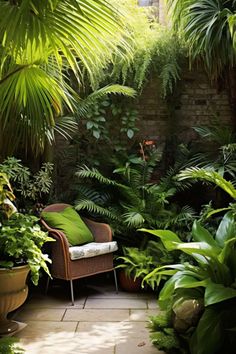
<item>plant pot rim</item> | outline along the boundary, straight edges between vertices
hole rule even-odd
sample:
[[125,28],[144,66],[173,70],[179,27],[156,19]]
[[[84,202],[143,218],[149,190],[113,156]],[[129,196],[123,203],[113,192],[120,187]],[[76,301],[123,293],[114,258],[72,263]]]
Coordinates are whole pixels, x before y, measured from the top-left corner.
[[10,268],[4,268],[0,267],[0,272],[5,271],[11,271],[12,270],[25,268],[29,268],[29,265],[28,264],[24,264],[24,265],[15,266]]

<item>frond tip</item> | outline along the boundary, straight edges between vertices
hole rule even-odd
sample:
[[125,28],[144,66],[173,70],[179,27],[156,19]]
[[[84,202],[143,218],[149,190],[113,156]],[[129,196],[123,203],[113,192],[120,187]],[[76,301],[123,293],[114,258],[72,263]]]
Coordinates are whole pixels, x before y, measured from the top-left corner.
[[182,181],[183,180],[189,179],[207,181],[213,183],[222,189],[234,199],[236,199],[236,190],[233,184],[229,181],[228,181],[215,171],[211,169],[205,169],[196,167],[192,167],[184,170],[180,172],[177,176],[178,180]]

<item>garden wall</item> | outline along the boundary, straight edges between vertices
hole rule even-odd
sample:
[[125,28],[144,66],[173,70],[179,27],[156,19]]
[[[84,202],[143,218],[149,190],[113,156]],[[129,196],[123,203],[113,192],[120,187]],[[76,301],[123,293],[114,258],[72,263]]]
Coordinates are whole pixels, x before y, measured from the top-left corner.
[[[167,101],[162,99],[159,80],[153,76],[144,89],[141,96],[137,101],[137,107],[139,114],[139,132],[136,140],[141,142],[145,139],[151,140],[155,140],[157,145],[165,151],[162,169],[165,170],[173,162],[175,147],[180,143],[189,143],[197,137],[192,127],[210,123],[214,115],[218,115],[220,120],[224,124],[231,124],[232,119],[230,107],[226,90],[218,91],[217,87],[209,81],[204,72],[200,70],[196,70],[190,71],[186,69],[182,74],[182,79],[178,83],[175,92],[174,97]],[[58,137],[55,151],[56,163],[55,179],[57,188],[56,194],[65,193],[65,200],[70,188],[73,184],[75,168],[80,164],[80,153],[74,145],[60,137]],[[87,151],[87,146],[84,150]]]
[[168,101],[163,100],[160,96],[160,89],[158,79],[153,76],[144,89],[142,94],[138,102],[138,106],[140,121],[139,120],[140,133],[139,131],[140,138],[154,139],[162,143],[170,136],[174,137],[180,142],[188,142],[195,138],[195,134],[191,127],[206,124],[210,122],[214,116],[218,116],[221,122],[228,124],[232,124],[232,116],[227,93],[225,89],[219,91],[215,84],[211,83],[204,72],[199,69],[195,69],[190,71],[186,68],[183,72],[175,90],[174,97]]

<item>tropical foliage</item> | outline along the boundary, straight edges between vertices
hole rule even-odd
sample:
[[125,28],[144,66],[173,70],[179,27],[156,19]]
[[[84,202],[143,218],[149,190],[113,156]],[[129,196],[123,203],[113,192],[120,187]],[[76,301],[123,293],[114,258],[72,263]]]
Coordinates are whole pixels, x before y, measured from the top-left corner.
[[53,182],[52,179],[53,164],[49,163],[43,163],[41,168],[37,172],[33,173],[30,169],[22,164],[21,160],[17,159],[13,157],[9,157],[4,160],[2,164],[0,164],[0,171],[4,173],[8,176],[12,186],[14,189],[16,198],[15,202],[16,202],[18,208],[29,209],[37,202],[42,202],[44,197],[48,195],[50,191]]
[[186,262],[186,263],[160,267],[156,269],[146,277],[147,282],[149,278],[156,277],[157,281],[164,275],[173,275],[165,284],[159,295],[159,304],[162,310],[169,311],[173,311],[173,317],[172,326],[177,334],[188,341],[190,353],[197,354],[220,353],[222,352],[233,353],[235,342],[234,329],[236,324],[235,319],[236,308],[235,304],[236,290],[235,284],[236,270],[235,259],[236,255],[235,246],[236,239],[235,218],[233,212],[228,212],[221,221],[215,235],[213,235],[197,221],[194,222],[192,230],[193,242],[183,243],[176,234],[168,230],[142,230],[158,237],[168,251],[178,250],[188,255],[193,259],[193,263]]
[[15,337],[4,337],[0,339],[0,354],[21,354],[25,353],[25,350],[18,345],[19,339]]
[[41,268],[50,276],[47,264],[50,260],[47,254],[42,253],[42,247],[46,241],[53,241],[46,232],[42,231],[38,222],[39,220],[35,216],[18,213],[17,210],[11,201],[15,199],[10,183],[6,174],[4,173],[0,173],[0,268],[11,268],[14,266],[28,264],[31,271],[31,280],[37,286]]
[[[171,264],[174,260],[174,256],[169,253],[163,246],[159,241],[148,241],[144,249],[140,249],[136,247],[122,247],[123,255],[116,258],[118,264],[117,269],[124,269],[126,274],[130,277],[134,278],[134,280],[137,278],[143,279],[149,274],[158,266],[165,264]],[[155,288],[155,284],[152,284],[153,289]],[[142,285],[144,286],[145,280]],[[150,280],[149,283],[150,286]]]
[[201,0],[189,0],[189,1],[175,0],[177,1],[167,0],[167,4],[174,28],[182,35],[189,46],[189,51],[191,58],[195,59],[199,56],[202,56],[207,69],[213,77],[219,77],[226,67],[233,67],[235,64],[236,55],[235,57],[235,26],[236,16],[235,18],[236,5],[235,1]]
[[[186,206],[181,209],[174,203],[170,201],[176,191],[174,184],[171,185],[163,183],[152,183],[153,173],[161,156],[160,151],[155,147],[151,147],[151,151],[147,146],[140,144],[140,148],[141,158],[136,155],[130,156],[127,162],[113,171],[115,178],[113,179],[106,177],[95,168],[81,167],[76,174],[80,179],[86,179],[87,184],[81,183],[77,184],[78,193],[78,197],[75,203],[76,210],[87,210],[89,213],[101,215],[114,226],[115,234],[127,240],[127,233],[134,234],[131,238],[135,240],[134,236],[137,228],[147,225],[152,228],[158,227],[173,227],[184,229],[188,227],[188,221],[193,219],[194,213],[190,207]],[[88,180],[93,183],[90,186]],[[136,244],[138,240],[136,237]]]
[[[192,128],[198,133],[201,139],[201,150],[194,154],[189,160],[187,164],[189,166],[193,166],[203,168],[211,168],[223,176],[231,177],[230,178],[235,180],[236,166],[235,152],[236,148],[235,139],[235,135],[231,126],[226,126],[222,127],[219,121],[214,121],[207,125]],[[198,143],[194,145],[199,145]]]
[[235,13],[236,9],[236,5],[235,1],[231,1],[225,0],[221,1],[215,0],[190,0],[186,1],[180,0],[166,0],[174,29],[180,34],[180,37],[184,39],[189,48],[190,63],[200,61],[205,68],[211,79],[219,83],[218,88],[224,87],[227,89],[230,103],[233,115],[235,116],[236,110],[236,40],[236,17]]
[[[110,59],[114,51],[123,57],[131,48],[122,36],[123,30],[123,22],[121,14],[108,3],[100,0],[84,1],[70,0],[34,1],[20,0],[18,1],[0,1],[0,100],[0,147],[3,157],[7,153],[11,153],[23,143],[25,149],[33,149],[36,153],[43,150],[47,141],[51,142],[54,138],[54,130],[63,131],[73,130],[76,125],[70,117],[64,117],[67,113],[75,111],[75,105],[79,102],[78,87],[82,81],[83,72],[85,69],[91,83]],[[71,74],[76,81],[74,90],[70,83]]]
[[[138,90],[142,89],[144,85],[151,76],[151,73],[155,73],[160,78],[161,88],[161,95],[166,96],[172,92],[177,81],[180,77],[181,69],[180,64],[185,52],[182,44],[174,33],[165,27],[158,24],[154,15],[145,9],[137,6],[137,1],[133,0],[123,0],[119,2],[119,9],[122,8],[125,14],[126,22],[127,35],[135,39],[132,44],[133,48],[130,61],[124,60],[126,59],[115,56],[112,74],[115,80],[122,80],[121,82],[130,85]],[[117,7],[117,2],[112,0],[113,5]]]

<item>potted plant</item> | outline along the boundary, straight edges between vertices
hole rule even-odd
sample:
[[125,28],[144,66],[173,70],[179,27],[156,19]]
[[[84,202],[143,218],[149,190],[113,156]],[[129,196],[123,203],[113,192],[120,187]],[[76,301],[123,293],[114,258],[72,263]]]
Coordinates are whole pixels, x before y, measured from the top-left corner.
[[[163,264],[167,264],[173,262],[173,257],[166,252],[164,248],[160,242],[150,240],[146,245],[145,249],[141,249],[134,247],[123,247],[123,256],[118,257],[117,261],[122,262],[116,267],[120,270],[118,274],[119,280],[120,285],[122,289],[129,291],[137,291],[144,285],[144,281],[142,280],[158,266]],[[150,284],[153,289],[156,287],[157,283]]]
[[26,300],[28,292],[28,287],[26,284],[26,279],[29,272],[31,272],[31,280],[36,286],[39,278],[39,272],[42,267],[49,275],[48,267],[46,262],[50,261],[47,255],[43,254],[42,249],[43,244],[52,239],[48,237],[47,233],[41,230],[38,224],[38,219],[34,216],[18,213],[12,202],[14,196],[8,179],[6,174],[0,172],[0,282],[1,286],[0,291],[0,335],[13,332],[18,328],[17,323],[12,321],[7,320],[7,314],[20,306]]

